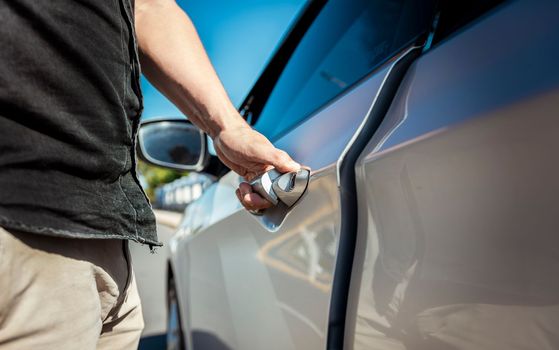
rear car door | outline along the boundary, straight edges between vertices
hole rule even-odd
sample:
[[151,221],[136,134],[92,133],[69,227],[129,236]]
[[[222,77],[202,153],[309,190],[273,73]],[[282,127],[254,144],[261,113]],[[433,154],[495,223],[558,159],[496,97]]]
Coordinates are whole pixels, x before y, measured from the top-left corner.
[[[349,317],[346,349],[559,349],[559,282],[558,237],[559,223],[559,167],[555,154],[559,147],[559,69],[557,63],[559,59],[559,4],[555,1],[512,1],[501,4],[487,13],[479,12],[479,2],[464,2],[463,13],[441,12],[441,40],[412,64],[383,122],[356,163],[359,226],[351,295],[358,301]],[[457,26],[452,22],[467,16],[469,12],[478,13],[478,19],[451,35],[447,30]]]
[[241,208],[234,193],[241,179],[232,172],[224,176],[194,204],[187,209],[183,225],[172,246],[175,258],[172,263],[184,317],[182,321],[188,346],[193,349],[325,349],[331,335],[339,333],[334,328],[343,324],[337,304],[331,300],[336,288],[336,280],[340,280],[342,286],[349,281],[349,274],[340,272],[336,265],[347,261],[339,231],[344,224],[342,206],[344,194],[340,192],[341,167],[348,149],[363,126],[368,123],[379,123],[383,116],[382,109],[410,60],[419,53],[433,19],[433,6],[424,1],[352,1],[333,0],[325,4],[301,39],[271,91],[264,101],[250,101],[261,106],[258,112],[251,115],[255,127],[296,160],[312,169],[307,191],[295,207],[282,211],[267,211],[261,216],[252,215]]

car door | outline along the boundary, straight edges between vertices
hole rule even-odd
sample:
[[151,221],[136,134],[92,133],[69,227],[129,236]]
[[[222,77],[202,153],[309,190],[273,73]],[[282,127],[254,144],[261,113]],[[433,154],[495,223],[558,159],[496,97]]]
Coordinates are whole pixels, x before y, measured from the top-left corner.
[[379,123],[398,83],[412,58],[418,55],[433,18],[433,6],[424,1],[352,1],[335,0],[326,3],[298,44],[270,93],[262,103],[262,110],[252,116],[254,127],[273,141],[276,146],[288,152],[295,160],[312,169],[306,193],[292,209],[267,210],[259,217],[241,209],[234,192],[241,179],[232,172],[223,177],[195,203],[188,208],[181,230],[172,244],[174,277],[179,286],[185,334],[189,349],[325,349],[333,334],[339,335],[340,307],[345,311],[343,295],[350,277],[339,264],[351,264],[351,255],[343,256],[346,247],[340,233],[344,222],[342,181],[345,156],[355,139],[365,126],[371,128]]
[[[356,166],[359,213],[358,239],[352,292],[358,302],[352,313],[346,344],[346,349],[557,349],[559,311],[558,254],[559,167],[553,155],[559,147],[559,126],[557,115],[559,104],[559,25],[555,14],[559,12],[559,3],[552,1],[509,1],[487,13],[479,12],[474,22],[440,42],[412,64],[382,124],[361,155]],[[467,3],[466,8],[476,13],[475,3]],[[452,15],[453,21],[466,13]]]

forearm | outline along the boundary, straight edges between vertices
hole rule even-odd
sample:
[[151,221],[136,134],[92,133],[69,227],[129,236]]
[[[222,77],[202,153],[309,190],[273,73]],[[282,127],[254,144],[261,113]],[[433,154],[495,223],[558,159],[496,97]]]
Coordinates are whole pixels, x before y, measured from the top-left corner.
[[143,73],[155,87],[163,93],[194,123],[210,135],[214,137],[227,127],[234,127],[246,125],[232,104],[209,60],[196,31],[191,21],[175,2],[171,0],[145,0],[136,2],[135,21],[142,68]]

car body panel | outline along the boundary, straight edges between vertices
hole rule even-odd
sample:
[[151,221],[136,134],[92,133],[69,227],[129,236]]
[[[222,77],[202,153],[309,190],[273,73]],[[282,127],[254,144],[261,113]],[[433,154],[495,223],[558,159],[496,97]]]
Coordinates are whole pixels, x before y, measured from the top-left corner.
[[347,349],[557,349],[559,328],[559,263],[557,251],[559,244],[559,166],[555,154],[559,147],[559,65],[559,23],[556,16],[559,11],[559,3],[551,1],[516,1],[505,5],[421,57],[412,65],[384,121],[356,164],[359,211],[358,241],[352,277],[350,317],[352,323],[346,330]]
[[210,341],[222,344],[224,349],[321,349],[325,348],[330,293],[340,221],[340,205],[336,171],[336,161],[365,117],[393,62],[389,62],[348,92],[312,116],[275,142],[276,146],[288,152],[299,162],[313,169],[307,192],[278,228],[272,231],[264,224],[262,217],[254,216],[242,209],[234,193],[241,179],[231,172],[204,193],[202,197],[187,208],[181,228],[171,244],[172,266],[179,289],[179,299],[182,306],[184,329],[189,330],[188,341],[194,349],[203,348]]

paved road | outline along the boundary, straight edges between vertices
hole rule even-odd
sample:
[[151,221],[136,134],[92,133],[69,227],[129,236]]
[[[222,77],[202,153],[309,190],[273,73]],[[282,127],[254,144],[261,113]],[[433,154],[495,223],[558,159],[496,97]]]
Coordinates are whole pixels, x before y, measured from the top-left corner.
[[[145,326],[143,337],[145,338],[140,345],[140,349],[147,350],[164,349],[164,343],[163,343],[166,325],[166,277],[167,249],[166,245],[170,238],[175,233],[175,228],[158,223],[157,227],[159,240],[164,243],[163,247],[159,248],[152,254],[147,246],[142,245],[135,243],[130,243],[130,249],[140,296],[142,301]],[[168,216],[179,215],[174,213],[163,213]],[[163,222],[169,223],[168,221],[160,220]]]

